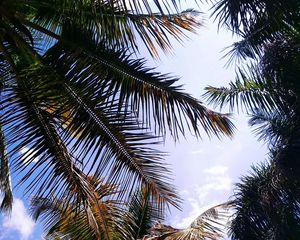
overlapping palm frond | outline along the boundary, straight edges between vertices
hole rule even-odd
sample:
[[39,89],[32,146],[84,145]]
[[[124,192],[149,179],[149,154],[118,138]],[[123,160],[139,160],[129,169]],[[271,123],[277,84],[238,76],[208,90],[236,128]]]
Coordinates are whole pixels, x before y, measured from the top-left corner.
[[[79,196],[78,205],[88,196],[89,186],[81,175],[82,171],[92,173],[98,176],[105,176],[113,183],[117,183],[130,194],[139,184],[145,183],[157,197],[160,204],[170,203],[177,206],[176,194],[173,187],[168,182],[168,171],[164,166],[161,152],[146,146],[157,143],[157,139],[145,132],[132,114],[118,109],[119,103],[107,102],[108,96],[101,92],[101,88],[97,90],[89,88],[89,83],[80,82],[78,78],[73,79],[46,68],[33,66],[29,72],[28,68],[23,79],[28,84],[15,86],[11,97],[6,100],[10,102],[3,117],[15,126],[8,129],[7,134],[10,143],[16,146],[10,151],[15,154],[23,147],[29,145],[34,154],[28,154],[25,167],[19,156],[15,160],[16,169],[26,172],[21,182],[27,182],[30,191],[42,197],[47,197],[54,194],[60,198],[73,198],[73,189],[81,189],[75,194]],[[69,117],[62,122],[61,117],[64,112],[69,112]],[[39,161],[32,166],[27,164],[33,163],[38,156]],[[53,105],[57,108],[53,112]],[[28,88],[30,82],[32,89]]]
[[[163,240],[183,240],[210,239],[214,240],[222,238],[231,214],[232,202],[229,202],[212,207],[204,212],[186,229],[178,229],[159,223],[166,216],[160,207],[157,207],[157,203],[149,191],[145,187],[138,191],[133,195],[128,203],[123,205],[119,202],[114,201],[113,193],[111,185],[100,185],[95,192],[105,192],[105,196],[99,193],[98,203],[102,210],[109,211],[109,215],[105,214],[107,227],[114,231],[111,239],[124,239]],[[105,230],[97,235],[89,221],[86,206],[82,206],[82,208],[75,208],[76,205],[69,204],[66,208],[61,208],[67,203],[63,200],[58,201],[60,204],[54,205],[52,199],[34,198],[32,202],[32,213],[35,218],[42,217],[46,227],[47,231],[46,239],[55,239],[56,236],[60,239],[103,239],[109,239],[104,236]],[[101,225],[97,229],[103,229],[103,219],[98,216],[100,210],[92,205],[91,212],[95,218],[95,225]]]
[[[299,192],[300,187],[299,176],[300,171],[299,160],[299,95],[300,91],[299,78],[300,65],[299,44],[299,11],[300,5],[299,1],[243,1],[228,0],[220,1],[215,12],[220,19],[220,23],[224,23],[243,39],[238,43],[236,43],[231,53],[234,60],[240,57],[247,60],[256,59],[248,69],[238,76],[238,81],[231,83],[229,88],[208,88],[207,97],[212,101],[222,105],[229,104],[230,108],[243,106],[251,116],[250,125],[256,127],[255,132],[261,140],[266,140],[270,145],[270,162],[253,169],[251,174],[243,178],[237,187],[234,197],[235,214],[230,228],[231,238],[236,240],[251,239],[296,239],[300,237],[299,201],[300,197]],[[248,75],[243,73],[248,71]]]
[[[201,125],[208,134],[219,134],[231,135],[233,126],[226,116],[216,113],[205,108],[200,101],[183,92],[180,86],[175,85],[177,79],[154,71],[146,67],[143,60],[134,60],[131,54],[136,48],[138,36],[142,38],[152,53],[156,53],[153,40],[164,50],[170,47],[169,37],[172,36],[179,40],[184,36],[185,31],[194,31],[199,25],[196,11],[190,10],[181,13],[177,12],[177,1],[153,2],[159,11],[156,15],[148,1],[124,1],[95,1],[18,0],[0,2],[1,28],[0,44],[1,84],[1,121],[3,137],[6,141],[8,154],[1,153],[5,157],[10,156],[13,169],[20,173],[21,183],[27,184],[26,192],[43,198],[54,197],[78,204],[89,204],[91,186],[85,177],[88,173],[103,178],[127,190],[119,192],[118,197],[123,200],[140,186],[145,185],[157,200],[161,207],[169,203],[177,206],[177,195],[173,187],[168,184],[168,172],[163,163],[162,154],[149,146],[160,141],[149,133],[153,129],[162,136],[169,129],[175,138],[184,131],[185,123],[199,137]],[[176,11],[169,14],[174,6]]]
[[299,12],[300,6],[299,1],[295,0],[289,1],[264,1],[258,0],[252,1],[230,0],[224,0],[215,2],[213,15],[219,20],[219,26],[224,25],[242,38],[243,39],[233,44],[232,48],[228,54],[231,55],[230,61],[239,59],[243,60],[251,58],[253,59],[257,59],[262,56],[264,47],[269,43],[273,41],[281,35],[299,36],[300,24],[300,17]]
[[289,239],[298,238],[300,233],[299,228],[300,224],[299,211],[300,213],[299,192],[299,180],[291,177],[290,173],[284,173],[282,166],[280,168],[279,163],[287,160],[283,153],[277,152],[271,156],[272,163],[268,163],[252,169],[252,173],[242,179],[241,183],[237,184],[234,203],[235,213],[230,228],[230,234],[232,239]]
[[[154,56],[158,57],[158,47],[165,51],[169,51],[172,47],[169,40],[170,36],[180,41],[181,39],[186,37],[186,32],[193,32],[202,24],[198,18],[199,12],[191,9],[178,13],[174,8],[172,12],[172,5],[177,3],[175,1],[167,6],[162,7],[158,1],[155,5],[160,7],[158,8],[149,5],[148,1],[143,1],[138,3],[134,1],[129,1],[130,6],[123,1],[109,1],[105,0],[93,1],[79,1],[74,4],[74,1],[68,0],[59,1],[55,0],[49,0],[37,1],[33,0],[25,3],[29,6],[25,10],[34,16],[32,19],[27,19],[21,14],[17,12],[14,16],[18,21],[24,25],[23,28],[29,27],[39,32],[46,33],[47,41],[52,42],[56,40],[52,38],[56,34],[60,35],[61,30],[63,25],[69,22],[79,25],[84,29],[93,32],[96,39],[104,40],[109,44],[120,48],[127,47],[131,47],[133,51],[139,49],[137,42],[139,40],[144,42],[150,53]],[[20,0],[13,6],[18,9],[24,10],[24,2]],[[159,13],[153,13],[156,9]],[[163,9],[168,10],[165,14]],[[170,13],[176,11],[175,15]]]
[[[12,86],[13,92],[9,92],[5,102],[5,106],[2,116],[6,125],[6,131],[7,141],[11,144],[10,153],[12,154],[14,170],[25,171],[26,168],[26,174],[21,178],[20,183],[29,179],[27,190],[43,196],[51,196],[56,193],[60,196],[64,195],[70,198],[74,197],[72,193],[73,189],[79,189],[78,201],[83,201],[89,194],[89,186],[82,177],[82,173],[76,165],[76,161],[70,152],[60,136],[51,115],[40,106],[38,100],[32,98],[33,94],[37,98],[39,97],[34,90],[38,84],[37,82],[31,82],[22,77],[18,77],[18,85]],[[26,146],[31,146],[32,155],[27,150],[22,156],[17,153]],[[39,160],[35,164],[31,164],[38,158]]]
[[[85,205],[78,207],[76,203],[68,203],[63,199],[53,199],[37,197],[32,200],[32,214],[35,219],[42,219],[47,230],[46,239],[55,239],[59,236],[59,239],[122,239],[126,240],[130,239],[135,240],[141,238],[149,232],[154,222],[163,219],[165,214],[160,206],[158,206],[150,191],[145,188],[138,190],[131,196],[128,203],[123,203],[115,200],[115,195],[118,191],[117,187],[104,183],[103,180],[93,181],[94,193],[97,197],[92,203],[90,209]],[[93,177],[88,176],[88,181],[94,180]],[[58,204],[53,204],[53,202],[58,202]],[[106,235],[108,231],[109,236]],[[105,230],[106,227],[109,231]]]
[[155,224],[152,229],[153,236],[146,237],[145,239],[154,240],[187,240],[206,239],[210,239],[214,240],[224,238],[226,227],[232,214],[233,213],[229,211],[232,206],[232,202],[226,202],[226,203],[218,205],[208,209],[197,217],[191,224],[188,228],[184,229],[178,229],[159,223]]
[[96,178],[91,176],[86,176],[86,180],[93,186],[91,193],[94,199],[90,199],[89,204],[83,204],[79,206],[76,202],[70,202],[54,197],[50,198],[34,197],[31,202],[32,210],[31,208],[32,214],[35,219],[41,219],[44,224],[46,232],[46,239],[83,239],[87,240],[96,239],[120,239],[116,236],[123,235],[128,236],[128,232],[118,227],[119,223],[122,219],[124,211],[120,202],[115,200],[113,196],[118,191],[117,188],[109,184],[104,183],[103,180],[96,180]]

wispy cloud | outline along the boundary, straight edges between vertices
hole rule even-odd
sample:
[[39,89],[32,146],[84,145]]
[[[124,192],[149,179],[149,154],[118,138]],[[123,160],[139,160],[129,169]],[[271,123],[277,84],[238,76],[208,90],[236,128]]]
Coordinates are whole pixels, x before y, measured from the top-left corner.
[[193,190],[189,190],[182,191],[184,198],[188,204],[190,210],[183,214],[179,214],[184,217],[175,216],[173,223],[175,227],[184,228],[188,226],[202,213],[206,210],[211,207],[219,204],[228,200],[223,198],[224,193],[229,193],[232,189],[232,179],[228,173],[228,167],[221,165],[215,165],[203,170],[203,180],[202,184],[198,184],[194,185]]
[[207,178],[207,183],[203,185],[197,189],[197,192],[205,192],[210,190],[213,191],[217,191],[230,190],[232,186],[232,180],[229,176],[225,175],[226,176],[215,177]]
[[29,239],[30,235],[33,233],[35,225],[34,221],[32,220],[28,214],[26,209],[21,199],[16,198],[14,201],[11,214],[10,216],[4,216],[2,223],[2,229],[8,234],[12,231],[16,231],[19,233],[20,237],[21,240],[25,240]]
[[220,165],[216,165],[216,166],[211,167],[204,170],[203,172],[208,174],[215,175],[225,174],[228,170],[228,167]]
[[190,152],[190,154],[195,155],[196,155],[204,153],[204,150],[202,149],[198,149],[200,150],[195,150]]

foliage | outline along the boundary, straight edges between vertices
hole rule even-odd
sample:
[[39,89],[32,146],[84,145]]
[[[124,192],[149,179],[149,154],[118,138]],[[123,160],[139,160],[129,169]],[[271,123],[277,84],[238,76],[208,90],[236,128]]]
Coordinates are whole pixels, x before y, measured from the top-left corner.
[[298,159],[299,155],[300,117],[299,106],[300,87],[298,81],[300,70],[299,28],[300,6],[299,1],[266,1],[262,0],[252,1],[224,0],[215,5],[215,13],[221,24],[225,25],[242,38],[239,42],[234,44],[233,49],[229,52],[230,60],[247,60],[249,64],[238,67],[236,81],[230,83],[230,87],[208,87],[205,95],[210,102],[223,107],[228,104],[231,111],[235,108],[245,110],[251,117],[249,124],[255,127],[255,132],[261,140],[265,140],[269,145],[270,152],[269,163],[254,167],[251,174],[243,178],[237,187],[233,203],[236,211],[230,229],[232,239],[298,239],[300,226],[299,217],[300,195],[299,196],[300,183],[299,178],[300,168]]
[[[171,49],[170,36],[181,41],[187,32],[194,32],[200,25],[197,11],[191,10],[179,12],[178,1],[154,1],[152,5],[149,1],[67,0],[5,0],[0,2],[0,78],[1,82],[0,150],[1,164],[0,189],[4,197],[1,208],[9,211],[13,201],[10,178],[10,170],[18,174],[18,184],[25,184],[25,195],[35,195],[37,200],[51,199],[46,205],[50,208],[54,206],[64,212],[71,208],[86,214],[81,221],[87,221],[92,229],[96,229],[97,212],[91,210],[97,202],[98,186],[96,182],[100,179],[119,188],[113,199],[124,202],[138,189],[145,187],[157,201],[157,207],[163,209],[168,203],[178,208],[178,196],[173,186],[169,184],[168,170],[165,166],[162,153],[153,148],[169,130],[175,140],[188,129],[199,138],[202,128],[209,135],[231,135],[234,128],[227,115],[217,113],[205,108],[201,102],[183,91],[181,86],[175,85],[178,79],[167,74],[162,74],[146,66],[144,59],[136,59],[136,54],[142,41],[153,56],[158,56],[159,49],[167,52]],[[112,240],[110,224],[111,219],[102,219],[98,230]],[[90,181],[88,176],[93,176],[94,181]],[[67,203],[61,205],[62,199]]]
[[[44,198],[34,198],[32,202],[32,211],[35,218],[42,217],[48,230],[45,239],[52,239],[112,239],[153,240],[159,239],[174,240],[219,239],[224,235],[224,226],[231,215],[229,209],[233,204],[230,202],[218,205],[208,209],[196,218],[187,229],[177,229],[160,223],[164,218],[165,214],[162,208],[158,207],[156,199],[152,196],[148,190],[144,188],[132,195],[127,205],[113,200],[115,188],[98,180],[97,185],[97,203],[92,204],[91,209],[84,206],[77,208],[72,204],[60,199],[58,205],[53,204],[53,200]],[[90,221],[88,211],[93,212],[92,216],[97,216],[93,225],[88,222]],[[106,227],[110,231],[103,231]],[[108,232],[110,236],[104,235]],[[105,214],[100,212],[105,210]],[[68,206],[61,207],[66,204]]]
[[[298,239],[300,235],[300,220],[299,215],[300,211],[299,192],[299,181],[294,173],[290,171],[286,172],[279,162],[281,157],[284,161],[288,160],[284,155],[287,151],[275,154],[274,152],[271,158],[272,162],[257,167],[253,167],[251,174],[242,178],[241,182],[237,184],[237,190],[234,196],[234,204],[236,212],[231,223],[230,230],[232,239]],[[290,176],[286,173],[294,175]]]
[[192,222],[188,228],[184,229],[179,229],[159,223],[155,224],[152,229],[150,236],[145,236],[147,237],[143,239],[154,240],[189,240],[210,239],[214,240],[217,239],[221,239],[225,235],[224,233],[225,227],[231,215],[230,209],[232,205],[231,201],[212,207],[202,213]]

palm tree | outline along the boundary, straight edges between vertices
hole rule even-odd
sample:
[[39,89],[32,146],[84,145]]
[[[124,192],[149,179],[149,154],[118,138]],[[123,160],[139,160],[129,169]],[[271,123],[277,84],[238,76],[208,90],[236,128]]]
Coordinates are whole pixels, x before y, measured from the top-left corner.
[[213,0],[213,15],[219,22],[219,26],[222,26],[231,30],[233,34],[237,35],[241,40],[233,44],[231,51],[227,54],[230,56],[230,60],[237,60],[237,62],[248,59],[255,59],[259,58],[263,55],[266,44],[272,42],[283,34],[291,36],[299,36],[300,24],[300,17],[299,13],[300,3],[296,0],[291,0],[287,1],[281,0],[272,1],[264,0]]
[[[46,239],[114,239],[118,240],[123,239],[142,240],[147,240],[170,239],[174,240],[219,239],[224,235],[225,225],[228,221],[231,214],[229,210],[232,204],[231,202],[218,205],[208,209],[197,217],[187,229],[178,229],[159,223],[164,220],[165,212],[157,205],[157,201],[146,188],[141,189],[133,194],[128,203],[121,203],[114,200],[113,196],[116,192],[116,188],[102,181],[97,181],[97,183],[93,180],[96,185],[98,200],[90,210],[83,206],[78,209],[75,204],[71,204],[61,199],[59,205],[53,203],[53,199],[39,198],[34,198],[31,203],[32,207],[32,213],[35,219],[42,218],[46,228]],[[89,223],[89,219],[87,211],[92,211],[94,215],[98,217],[93,225]],[[106,211],[104,215],[99,211]],[[89,177],[89,182],[94,178]],[[105,226],[109,231],[104,231]],[[110,236],[105,234],[108,232]]]
[[242,36],[242,40],[234,45],[232,59],[237,56],[246,59],[252,58],[252,63],[238,68],[237,80],[230,83],[230,87],[208,87],[206,95],[209,101],[222,107],[228,104],[230,109],[241,108],[251,115],[250,125],[256,127],[255,132],[261,140],[266,140],[269,145],[270,152],[269,163],[253,169],[252,174],[243,178],[237,187],[234,197],[235,214],[230,229],[232,239],[298,239],[300,226],[299,212],[300,192],[300,183],[299,178],[300,168],[298,159],[299,149],[300,124],[299,119],[299,102],[300,90],[298,78],[300,72],[299,37],[299,2],[291,1],[225,1],[220,2],[216,11],[222,22],[227,24],[237,33]]
[[[176,139],[188,129],[196,135],[200,137],[201,125],[208,134],[219,134],[231,135],[233,127],[227,116],[206,109],[199,100],[182,91],[181,87],[175,84],[178,79],[146,67],[143,59],[135,59],[132,54],[137,53],[140,39],[155,57],[158,53],[157,46],[167,52],[171,47],[169,36],[179,40],[185,36],[185,32],[192,32],[201,25],[197,19],[197,11],[190,10],[179,13],[177,1],[163,2],[154,1],[155,8],[146,1],[116,1],[100,0],[96,1],[46,0],[5,0],[0,2],[0,46],[1,112],[0,123],[1,191],[4,195],[2,209],[10,209],[12,200],[10,177],[10,167],[20,174],[19,184],[25,183],[26,194],[53,199],[55,205],[60,206],[60,199],[66,199],[71,203],[91,209],[97,198],[94,194],[96,187],[87,180],[87,175],[92,175],[98,180],[103,178],[112,185],[117,185],[122,189],[116,194],[118,201],[124,201],[138,188],[146,186],[162,208],[166,204],[178,205],[178,197],[173,187],[168,183],[168,172],[163,163],[163,154],[149,146],[159,143],[157,135],[163,136],[168,130]],[[169,14],[173,9],[177,10],[174,14]],[[156,8],[159,13],[152,13]]]
[[[272,240],[283,239],[298,239],[300,236],[300,220],[299,215],[300,211],[299,204],[299,178],[298,180],[291,170],[292,177],[286,175],[286,174],[278,164],[278,160],[287,160],[284,155],[287,151],[282,153],[272,154],[271,161],[258,167],[253,167],[251,175],[243,177],[240,183],[238,183],[233,202],[235,213],[232,218],[233,219],[230,225],[230,234],[232,239],[268,239]],[[294,149],[298,154],[300,150]]]
[[[32,214],[35,219],[41,219],[44,224],[46,232],[45,239],[119,239],[137,239],[141,238],[148,233],[155,221],[163,221],[165,213],[164,209],[157,204],[157,200],[146,187],[136,191],[129,199],[127,203],[116,200],[115,196],[118,190],[117,187],[104,182],[103,179],[99,180],[89,176],[88,181],[93,183],[95,190],[94,194],[98,197],[93,203],[90,209],[83,205],[78,208],[75,202],[71,203],[65,199],[58,199],[54,201],[52,199],[37,197],[33,198],[31,202],[32,209]],[[90,215],[98,217],[92,219]],[[90,223],[91,219],[94,220],[93,224]],[[54,203],[59,200],[59,205]]]

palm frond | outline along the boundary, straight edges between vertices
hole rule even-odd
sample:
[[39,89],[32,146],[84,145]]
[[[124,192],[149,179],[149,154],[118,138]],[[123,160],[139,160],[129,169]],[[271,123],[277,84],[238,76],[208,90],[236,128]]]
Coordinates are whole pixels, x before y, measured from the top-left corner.
[[272,2],[265,0],[223,0],[216,2],[213,8],[214,10],[213,15],[219,19],[219,25],[223,24],[234,32],[236,33],[240,33],[240,31],[251,29],[252,26],[263,19],[273,27],[281,25],[299,26],[299,21],[297,23],[297,19],[299,20],[299,9],[300,5],[297,0],[287,1],[272,1]]
[[281,144],[283,140],[288,138],[295,129],[296,123],[295,113],[292,110],[289,115],[284,115],[280,112],[276,111],[271,112],[267,112],[259,109],[255,109],[250,115],[249,125],[255,128],[254,129],[253,132],[258,136],[258,140],[264,140],[268,142],[270,146],[274,147],[279,144]]
[[[13,85],[14,92],[8,92],[4,102],[3,119],[5,119],[5,124],[7,135],[7,142],[14,145],[10,151],[13,157],[13,167],[18,171],[22,170],[27,173],[21,178],[20,182],[23,182],[31,178],[27,186],[27,191],[34,192],[43,196],[51,196],[55,194],[69,198],[76,196],[74,190],[77,189],[79,193],[77,197],[79,202],[85,200],[89,194],[89,186],[84,180],[82,172],[79,170],[76,162],[63,142],[56,129],[51,116],[39,106],[37,99],[32,98],[32,96],[38,97],[34,92],[30,79],[21,74],[17,78],[18,86]],[[27,151],[20,155],[18,153],[22,148],[27,146],[29,143],[31,154]],[[35,164],[31,164],[38,158],[40,159]],[[38,84],[34,84],[36,89]],[[41,171],[36,172],[36,168]]]
[[191,224],[188,228],[184,229],[178,229],[159,223],[154,225],[152,229],[156,236],[150,237],[145,239],[162,240],[182,240],[211,239],[213,240],[220,239],[224,236],[224,232],[232,214],[229,210],[233,207],[232,202],[227,202],[210,208],[198,216]]
[[[198,137],[200,133],[199,123],[208,134],[220,134],[231,135],[233,130],[233,126],[226,116],[212,111],[204,107],[200,101],[187,94],[182,92],[181,87],[173,84],[178,80],[167,75],[158,74],[151,69],[145,68],[142,60],[132,60],[125,54],[119,51],[113,50],[108,50],[102,46],[96,47],[92,44],[88,52],[84,50],[80,51],[77,47],[77,54],[63,50],[60,45],[56,45],[48,52],[47,57],[51,63],[60,68],[64,67],[64,71],[70,68],[73,70],[68,73],[72,78],[78,70],[81,74],[76,77],[85,77],[84,81],[89,81],[96,85],[100,85],[119,97],[120,106],[124,106],[135,112],[143,118],[147,123],[151,122],[150,114],[158,128],[158,132],[164,134],[167,127],[176,139],[178,136],[178,132],[184,133],[185,122]],[[82,65],[78,65],[80,59]],[[86,49],[88,48],[86,43]]]
[[231,50],[225,55],[230,56],[229,62],[236,61],[245,60],[248,58],[257,59],[262,56],[263,50],[266,45],[271,42],[279,36],[283,34],[290,36],[299,35],[299,31],[300,27],[299,22],[300,18],[299,13],[300,5],[298,1],[272,1],[274,2],[257,0],[253,1],[229,0],[223,0],[216,3],[213,8],[214,10],[213,14],[219,22],[219,25],[224,25],[243,39],[238,42],[234,43]]
[[157,203],[156,199],[152,196],[150,191],[146,187],[136,191],[132,196],[129,201],[127,205],[128,205],[126,213],[122,223],[124,228],[128,228],[131,235],[132,239],[141,239],[150,232],[151,228],[156,221],[163,221],[165,214],[165,209],[162,209]]
[[[47,68],[33,66],[31,70],[27,70],[27,78],[34,81],[38,92],[31,94],[36,97],[35,102],[39,103],[39,114],[34,111],[27,116],[37,116],[38,122],[43,117],[43,126],[50,121],[52,125],[47,127],[47,132],[54,131],[50,139],[35,146],[34,144],[40,134],[36,132],[37,125],[32,129],[30,119],[26,119],[18,131],[24,133],[22,137],[26,136],[26,140],[19,143],[18,149],[28,143],[33,144],[32,149],[35,153],[29,163],[33,161],[33,157],[47,158],[47,151],[42,149],[47,144],[52,144],[51,149],[57,154],[63,151],[70,161],[71,171],[79,166],[87,173],[92,172],[101,177],[105,174],[112,183],[120,184],[127,192],[127,196],[138,185],[143,183],[148,186],[161,204],[170,203],[177,206],[176,194],[173,187],[168,184],[167,170],[163,163],[162,153],[145,145],[157,144],[157,139],[145,132],[133,115],[119,110],[117,104],[108,104],[106,95],[101,93],[101,88],[93,92],[85,83],[75,82],[63,75],[55,74]],[[70,112],[70,117],[61,122],[61,113]],[[27,177],[31,175],[36,167],[42,165],[44,160],[38,162]],[[21,114],[17,121],[27,113],[22,113],[22,107],[17,106]],[[57,109],[53,111],[46,110],[56,104]],[[62,143],[56,147],[66,149],[55,149],[54,143]],[[13,141],[21,141],[19,136]],[[59,168],[60,161],[54,163]],[[47,175],[44,171],[40,176]],[[21,102],[27,100],[22,98]]]
[[[244,110],[264,109],[269,110],[276,107],[280,104],[280,99],[275,99],[274,94],[272,94],[270,84],[266,79],[262,77],[260,73],[254,70],[253,70],[248,74],[241,70],[240,71],[236,81],[229,84],[229,87],[221,87],[217,88],[210,86],[205,88],[206,92],[204,96],[210,104],[213,104],[220,107],[220,109],[227,105],[232,112],[234,108]],[[276,91],[276,89],[273,90]]]
[[187,229],[181,230],[171,235],[170,239],[174,239],[178,240],[180,239],[184,240],[205,239],[219,239],[223,237],[225,229],[231,215],[229,209],[232,205],[231,201],[223,204],[221,204],[213,207],[207,210],[197,217]]
[[78,206],[76,202],[66,202],[66,199],[47,198],[35,197],[32,199],[31,206],[32,206],[31,210],[32,214],[35,219],[40,219],[44,222],[45,228],[47,232],[46,237],[48,239],[55,239],[59,236],[63,239],[82,239],[86,240],[97,239],[112,239],[119,234],[124,234],[125,230],[118,228],[119,221],[123,211],[119,202],[113,200],[112,195],[116,193],[115,187],[104,183],[103,180],[95,180],[95,177],[88,176],[87,181],[95,188],[91,191],[94,198],[89,200],[89,205],[83,204]]
[[245,239],[270,239],[291,238],[300,236],[299,227],[300,222],[299,213],[300,209],[297,194],[299,194],[299,181],[295,178],[288,177],[292,172],[284,173],[282,166],[283,160],[288,160],[286,155],[288,151],[282,152],[278,151],[271,157],[272,163],[263,164],[257,167],[253,167],[250,175],[243,177],[241,183],[237,184],[237,188],[235,192],[234,208],[235,212],[230,228],[231,238],[236,240]]
[[[163,12],[153,13],[152,8],[145,11],[131,11],[120,0],[113,3],[110,1],[80,1],[75,4],[71,1],[67,0],[61,1],[51,0],[41,2],[31,1],[31,6],[35,11],[34,18],[29,20],[22,18],[22,16],[18,16],[22,23],[38,31],[44,28],[54,34],[60,35],[63,26],[67,23],[71,23],[81,27],[83,30],[93,32],[95,39],[101,41],[105,41],[109,44],[121,48],[130,47],[134,50],[139,50],[137,42],[141,40],[153,56],[158,57],[158,47],[165,51],[169,51],[172,47],[170,43],[169,36],[179,41],[186,37],[185,32],[194,32],[201,24],[198,17],[199,12],[189,9],[185,11],[165,14]],[[54,39],[49,38],[48,40],[53,42]]]
[[2,125],[0,120],[0,191],[1,197],[3,197],[0,208],[1,210],[10,211],[11,211],[12,207],[13,199],[12,187],[10,169],[9,161],[9,157],[7,151],[7,147],[6,142],[4,137],[4,133],[2,129]]

